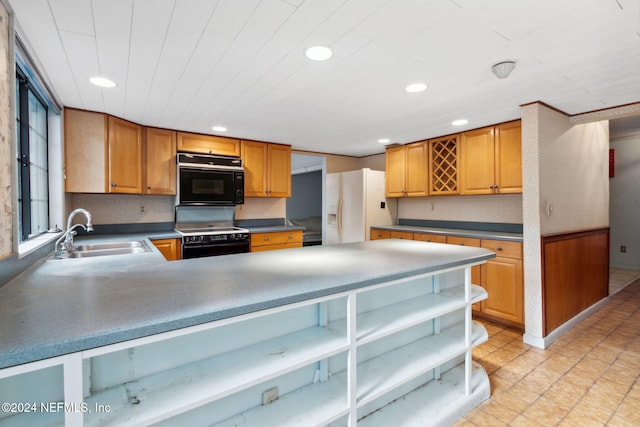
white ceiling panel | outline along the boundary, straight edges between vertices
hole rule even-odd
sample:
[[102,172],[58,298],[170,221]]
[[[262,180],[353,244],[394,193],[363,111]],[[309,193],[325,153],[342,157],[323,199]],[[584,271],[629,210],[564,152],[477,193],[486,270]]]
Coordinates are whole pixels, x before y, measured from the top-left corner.
[[[341,0],[6,0],[15,13],[18,29],[49,83],[64,105],[110,113],[145,125],[212,134],[213,124],[224,124],[231,136],[292,144],[297,149],[363,156],[384,151],[376,141],[383,137],[402,143],[460,131],[450,125],[452,119],[467,118],[467,130],[519,117],[519,105],[540,100],[572,115],[640,101],[640,1],[629,0]],[[304,57],[306,47],[323,43],[333,48],[333,57],[327,62],[311,62]],[[500,81],[490,72],[493,63],[513,59],[517,67],[509,78]],[[112,78],[119,85],[111,90],[95,88],[86,79],[100,73]],[[430,87],[421,94],[407,94],[403,87],[415,81],[425,81]]]
[[[144,112],[154,79],[162,50],[172,15],[175,0],[147,0],[145,1],[137,1],[132,7],[132,22],[130,47],[127,52],[129,56],[128,61],[126,84],[127,88],[125,104],[126,108],[125,116],[134,121],[140,122],[144,121]],[[152,22],[151,26],[147,20]]]
[[162,53],[167,56],[188,60],[193,53],[215,9],[216,2],[209,0],[176,0],[171,21],[163,47]]
[[209,21],[207,29],[223,36],[231,38],[235,38],[245,25],[247,21],[254,13],[261,0],[245,0],[241,1],[233,0],[218,0],[216,8],[213,15]]
[[82,108],[99,111],[104,110],[104,107],[101,89],[88,83],[90,77],[100,75],[100,70],[95,37],[81,34],[64,31],[60,31],[59,36],[68,62],[77,85]]
[[94,36],[95,32],[93,24],[94,12],[92,7],[94,2],[85,0],[58,0],[47,2],[55,20],[57,28],[62,31],[66,31],[90,36]]

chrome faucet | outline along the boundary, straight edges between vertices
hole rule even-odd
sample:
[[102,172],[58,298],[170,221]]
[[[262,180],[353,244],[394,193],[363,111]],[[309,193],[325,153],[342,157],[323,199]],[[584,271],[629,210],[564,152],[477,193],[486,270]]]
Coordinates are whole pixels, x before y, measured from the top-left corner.
[[[55,258],[60,258],[65,254],[73,251],[73,238],[77,233],[74,229],[81,227],[88,232],[92,232],[93,228],[91,215],[86,209],[79,208],[72,211],[69,215],[67,223],[67,230],[56,242],[54,249],[55,249]],[[84,214],[87,220],[86,225],[80,224],[71,225],[74,216],[79,213]],[[60,242],[62,244],[59,249]]]

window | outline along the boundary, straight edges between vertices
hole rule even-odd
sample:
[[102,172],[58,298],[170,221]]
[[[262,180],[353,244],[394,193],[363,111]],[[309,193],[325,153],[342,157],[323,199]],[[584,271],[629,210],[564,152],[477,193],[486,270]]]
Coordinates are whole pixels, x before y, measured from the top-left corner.
[[24,69],[17,63],[16,68],[16,117],[18,189],[18,207],[19,241],[21,242],[47,231],[49,227],[48,142],[47,103],[42,100]]

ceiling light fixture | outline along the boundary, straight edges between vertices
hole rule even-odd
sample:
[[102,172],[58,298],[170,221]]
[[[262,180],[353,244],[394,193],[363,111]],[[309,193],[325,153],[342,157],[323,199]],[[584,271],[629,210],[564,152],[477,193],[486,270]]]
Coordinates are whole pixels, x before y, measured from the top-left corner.
[[427,85],[424,83],[413,83],[405,87],[405,91],[409,93],[418,93],[423,91],[427,89]]
[[227,128],[226,127],[217,125],[212,127],[212,130],[218,132],[226,132],[227,130]]
[[508,77],[515,67],[515,61],[505,61],[496,64],[491,67],[492,71],[499,79],[503,79]]
[[454,126],[462,126],[468,124],[468,120],[466,119],[458,119],[453,121],[450,123]]
[[315,61],[323,61],[327,60],[332,57],[332,52],[330,48],[325,46],[313,46],[306,49],[305,54],[308,59]]
[[93,84],[100,87],[107,88],[112,88],[116,86],[116,83],[111,80],[104,77],[95,76],[90,78],[89,81]]
[[390,139],[386,138],[380,138],[382,139],[378,139],[378,143],[382,144],[386,144],[390,143]]

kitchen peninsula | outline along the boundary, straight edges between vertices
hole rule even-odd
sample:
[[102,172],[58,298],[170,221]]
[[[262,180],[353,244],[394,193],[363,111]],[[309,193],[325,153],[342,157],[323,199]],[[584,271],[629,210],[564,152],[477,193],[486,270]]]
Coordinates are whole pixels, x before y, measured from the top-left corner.
[[[386,416],[423,417],[447,425],[490,396],[486,372],[471,361],[471,349],[488,338],[483,326],[471,321],[471,305],[488,297],[483,289],[470,283],[470,269],[496,256],[486,249],[392,239],[168,262],[156,251],[134,255],[42,261],[0,289],[0,398],[15,405],[16,411],[0,413],[0,425],[51,423],[55,425],[145,425],[169,420],[194,425],[356,425],[375,425]],[[65,402],[63,411],[43,411],[40,403]],[[24,411],[26,401],[38,404],[36,411]],[[409,407],[413,395],[422,403]],[[406,394],[408,398],[384,406]]]

